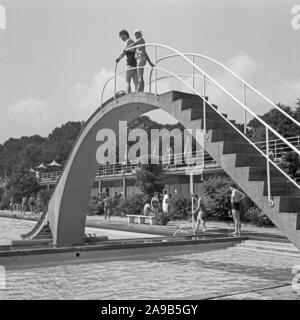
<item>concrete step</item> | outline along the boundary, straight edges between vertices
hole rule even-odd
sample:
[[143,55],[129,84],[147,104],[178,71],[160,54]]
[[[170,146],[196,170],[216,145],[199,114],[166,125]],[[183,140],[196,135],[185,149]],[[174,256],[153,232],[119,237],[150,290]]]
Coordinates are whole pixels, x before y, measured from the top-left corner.
[[[181,99],[181,106],[182,110],[190,109],[194,109],[203,110],[203,100],[202,98],[197,100],[191,99]],[[218,109],[218,105],[217,107],[215,104],[209,105],[211,104],[206,103],[206,110],[214,111],[212,110],[214,109]]]
[[[300,189],[297,188],[293,183],[286,181],[276,181],[272,180],[270,184],[272,197],[273,196],[300,196]],[[265,181],[263,195],[266,196],[268,195],[268,190],[267,181]]]
[[[225,123],[226,123],[222,117],[217,113],[214,111],[206,110],[206,119],[209,120],[221,121]],[[191,120],[203,119],[203,111],[199,109],[192,109],[191,112]],[[226,118],[227,118],[227,114],[222,113],[222,115]]]
[[224,141],[223,152],[223,154],[238,153],[254,155],[260,155],[260,154],[251,144],[247,143],[243,143],[228,141]]
[[[267,177],[267,172],[266,167],[257,167],[251,166],[249,169],[249,181],[266,181]],[[270,170],[271,182],[272,180],[281,181],[287,181],[287,178],[276,168],[272,166],[271,165]]]
[[236,167],[248,167],[252,166],[257,167],[266,167],[266,160],[263,156],[255,155],[242,154],[238,153],[237,155],[236,153],[236,164],[235,162]]
[[236,142],[240,142],[245,141],[243,137],[238,133],[232,130],[233,131],[227,131],[229,130],[223,131],[225,130],[209,130],[208,133],[211,142],[229,141]]
[[300,203],[300,196],[281,196],[279,202],[279,210],[280,212],[293,213],[299,213]]
[[[206,129],[209,130],[225,130],[229,131],[233,129],[232,128],[229,124],[224,121],[214,120],[207,119],[206,122]],[[197,121],[197,126],[198,128],[203,129],[204,127],[204,123],[202,119],[197,119],[197,120],[193,120],[192,123],[194,123]],[[196,127],[193,124],[192,128]]]
[[[191,94],[185,92],[175,91],[171,91],[171,92],[164,94],[171,94],[172,96],[172,101],[178,100],[180,99],[184,99],[192,101],[197,101],[201,102],[203,101],[202,97],[199,97],[199,95]],[[208,100],[208,97],[206,97],[206,100]]]

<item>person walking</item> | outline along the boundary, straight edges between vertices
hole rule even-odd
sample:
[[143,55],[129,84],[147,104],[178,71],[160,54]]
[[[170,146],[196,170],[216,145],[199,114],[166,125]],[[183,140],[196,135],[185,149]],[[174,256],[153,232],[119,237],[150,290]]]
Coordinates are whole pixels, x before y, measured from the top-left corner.
[[27,203],[28,199],[27,196],[24,196],[22,200],[21,207],[21,214],[25,214],[25,213],[27,209]]
[[[155,66],[151,61],[146,51],[146,50],[145,46],[141,46],[135,49],[135,56],[137,64],[138,87],[138,92],[143,92],[144,90],[144,77],[143,79],[144,71],[144,67],[147,61],[149,63],[151,67],[155,67]],[[142,35],[142,31],[138,29],[137,29],[133,32],[135,33],[136,41],[128,46],[130,47],[128,48],[133,47],[138,45],[142,45],[146,43]]]
[[230,235],[235,236],[240,236],[241,230],[240,208],[240,201],[246,197],[243,193],[233,187],[233,185],[232,184],[229,188],[229,189],[231,192],[231,209],[234,222],[235,226],[235,231]]
[[127,84],[126,93],[131,93],[131,80],[133,81],[135,89],[137,92],[138,84],[137,70],[136,68],[137,64],[135,56],[135,49],[129,50],[127,50],[129,46],[130,45],[134,43],[135,42],[131,39],[127,30],[121,30],[119,34],[120,38],[126,43],[124,51],[121,54],[116,60],[116,63],[120,63],[119,62],[125,55],[126,57],[126,82]]
[[194,194],[193,196],[193,200],[195,207],[193,214],[194,218],[197,214],[196,223],[196,231],[198,231],[200,225],[202,226],[202,230],[205,232],[207,230],[206,227],[206,223],[204,219],[205,216],[207,211],[206,212],[206,208],[204,204],[203,198],[198,195],[199,194]]

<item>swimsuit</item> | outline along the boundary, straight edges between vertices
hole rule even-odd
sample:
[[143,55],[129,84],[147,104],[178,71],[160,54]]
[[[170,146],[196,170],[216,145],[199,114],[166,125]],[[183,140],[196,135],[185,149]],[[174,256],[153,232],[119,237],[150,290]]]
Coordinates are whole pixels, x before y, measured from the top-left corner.
[[[136,59],[135,56],[135,49],[132,50],[134,51],[127,51],[125,52],[127,59],[127,66],[130,67],[136,67],[137,65]],[[134,40],[128,39],[126,43],[126,47],[125,50],[128,46],[128,45],[132,44]]]
[[[137,48],[135,53],[135,57],[137,61],[138,65],[142,66],[146,64],[146,58],[145,47],[141,47]],[[145,42],[145,41],[143,38],[142,41],[143,45]]]

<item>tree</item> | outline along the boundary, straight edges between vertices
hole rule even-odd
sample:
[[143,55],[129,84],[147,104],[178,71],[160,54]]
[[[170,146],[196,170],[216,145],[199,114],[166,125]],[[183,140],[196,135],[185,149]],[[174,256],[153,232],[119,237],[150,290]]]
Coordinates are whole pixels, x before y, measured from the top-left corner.
[[212,177],[204,182],[205,204],[206,208],[208,212],[209,216],[216,218],[219,220],[232,220],[229,216],[230,194],[229,186],[232,184],[232,180],[229,177],[221,176],[217,177]]
[[136,177],[136,186],[140,188],[141,192],[145,195],[152,197],[153,193],[156,192],[161,193],[163,190],[165,186],[160,177],[162,169],[160,165],[148,164],[146,165],[141,165],[141,169],[137,170]]
[[30,197],[32,193],[33,194],[35,195],[41,190],[41,186],[38,183],[35,177],[36,176],[29,173],[30,172],[25,172],[21,170],[20,171],[14,172],[11,176],[7,185],[8,194],[14,197],[15,202],[21,203],[22,198],[25,196]]
[[[274,129],[281,135],[284,137],[290,137],[300,135],[300,128],[291,120],[290,120],[279,111],[274,108],[262,115],[261,118],[264,121]],[[256,119],[252,119],[247,126],[251,128],[250,136],[254,142],[261,141],[265,140],[265,127]],[[280,108],[292,117],[299,121],[300,121],[300,100],[299,98],[296,104],[297,106],[295,110],[294,110],[289,106],[279,103],[278,106]],[[271,133],[269,135],[270,139],[277,139],[277,136]]]

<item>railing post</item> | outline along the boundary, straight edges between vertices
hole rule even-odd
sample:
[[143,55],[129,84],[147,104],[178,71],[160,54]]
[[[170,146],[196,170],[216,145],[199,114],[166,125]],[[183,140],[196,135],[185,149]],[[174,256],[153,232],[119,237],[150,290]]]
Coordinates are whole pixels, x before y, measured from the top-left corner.
[[194,67],[195,57],[193,54],[192,59],[193,64],[192,67],[192,82],[193,92],[191,93],[195,94],[195,69]]
[[[246,85],[244,82],[243,87],[243,103],[246,107],[247,100],[246,102]],[[246,123],[247,119],[246,108],[244,111],[244,132],[245,136],[247,132],[246,127]]]
[[203,125],[204,133],[206,136],[206,77],[203,73]]
[[277,142],[275,138],[274,149],[275,147],[274,154],[276,155],[274,155],[276,159],[277,157]]
[[115,67],[114,82],[114,101],[116,98],[116,92],[117,78],[116,73],[117,75],[117,65],[119,64],[116,63]]
[[[157,95],[157,77],[158,79],[157,74],[157,68],[155,64],[155,95]],[[155,61],[157,61],[157,45],[155,45]]]
[[267,164],[267,181],[268,203],[270,207],[272,207],[274,206],[274,202],[271,196],[271,191],[270,174],[270,166],[269,149],[269,131],[267,127],[266,128],[266,146]]

